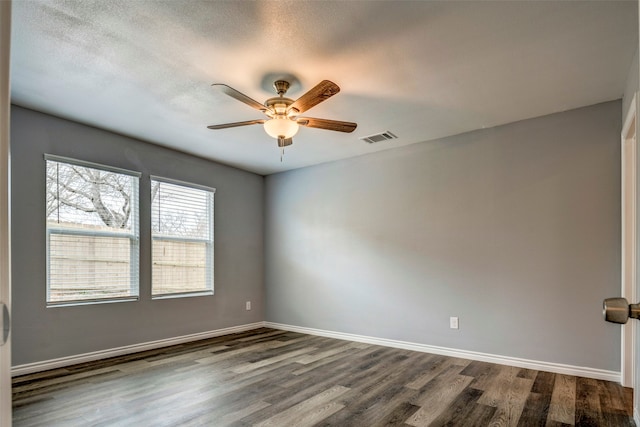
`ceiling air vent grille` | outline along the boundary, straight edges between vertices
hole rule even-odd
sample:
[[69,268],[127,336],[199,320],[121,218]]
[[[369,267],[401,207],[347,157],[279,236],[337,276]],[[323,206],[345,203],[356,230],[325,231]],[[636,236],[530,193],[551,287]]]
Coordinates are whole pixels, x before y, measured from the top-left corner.
[[361,137],[360,139],[370,144],[388,140],[397,139],[398,137],[390,131],[385,132],[364,137]]

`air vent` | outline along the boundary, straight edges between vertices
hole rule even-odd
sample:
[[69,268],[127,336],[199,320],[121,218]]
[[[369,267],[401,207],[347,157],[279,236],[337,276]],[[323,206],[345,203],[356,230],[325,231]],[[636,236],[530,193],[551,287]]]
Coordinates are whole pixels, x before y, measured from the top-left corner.
[[370,144],[379,142],[398,138],[396,135],[389,131],[387,131],[382,133],[378,134],[371,135],[366,137],[361,137],[360,139]]

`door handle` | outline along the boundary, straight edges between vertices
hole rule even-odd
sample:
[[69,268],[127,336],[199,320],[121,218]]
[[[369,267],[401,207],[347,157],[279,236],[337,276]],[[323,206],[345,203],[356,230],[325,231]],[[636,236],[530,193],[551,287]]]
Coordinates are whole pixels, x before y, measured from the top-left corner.
[[608,298],[603,301],[603,315],[605,320],[609,322],[621,324],[626,324],[629,318],[640,319],[640,304],[629,304],[625,298]]
[[10,330],[10,317],[8,308],[6,304],[0,302],[0,319],[2,327],[0,333],[0,346],[4,345],[7,342]]

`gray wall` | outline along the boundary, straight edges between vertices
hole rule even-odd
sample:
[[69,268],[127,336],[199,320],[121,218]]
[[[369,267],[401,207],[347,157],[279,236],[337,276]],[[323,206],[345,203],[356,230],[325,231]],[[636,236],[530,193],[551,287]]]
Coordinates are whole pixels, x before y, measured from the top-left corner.
[[[263,257],[263,233],[264,177],[111,133],[14,106],[11,113],[12,186],[13,350],[13,366],[17,365],[256,322],[264,320]],[[140,301],[134,302],[68,307],[46,308],[45,186],[44,152],[143,172],[140,184],[141,218]],[[149,174],[215,187],[215,296],[172,299],[151,301],[150,296],[150,229]],[[245,311],[246,300],[253,301],[253,310]]]
[[[620,327],[601,320],[602,298],[620,294],[620,159],[621,101],[616,101],[456,136],[266,177],[265,244],[266,319],[273,322],[537,360],[618,371],[620,367]],[[460,317],[460,330],[449,330],[449,316]]]
[[[174,151],[18,107],[12,109],[13,314],[13,361],[16,365],[255,322],[261,320],[602,369],[619,370],[619,327],[601,321],[601,299],[619,294],[620,268],[619,138],[621,102],[617,101],[480,131],[270,176],[262,177]],[[46,309],[45,302],[44,152],[141,171],[141,300],[137,302]],[[216,187],[215,237],[216,296],[150,301],[150,286],[148,174],[168,177]],[[460,330],[448,329],[448,316],[460,316]],[[253,301],[253,311],[244,311],[245,300]]]

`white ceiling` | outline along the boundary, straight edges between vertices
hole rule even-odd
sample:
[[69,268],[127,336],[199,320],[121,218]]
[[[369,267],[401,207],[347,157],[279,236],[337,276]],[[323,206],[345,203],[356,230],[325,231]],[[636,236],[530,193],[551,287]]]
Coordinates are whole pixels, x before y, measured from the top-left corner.
[[[261,174],[268,174],[391,148],[621,98],[638,39],[637,1],[460,2],[456,1],[308,1],[116,1],[13,1],[12,70],[12,103],[173,148]],[[211,83],[223,82],[261,102],[275,94],[264,89],[263,78],[270,73],[291,73],[301,81],[298,92],[286,94],[294,99],[325,78],[339,84],[342,92],[307,112],[308,116],[358,122],[358,127],[352,135],[302,127],[280,163],[280,150],[260,125],[212,131],[206,125],[262,118],[260,113],[210,87]],[[367,144],[357,138],[389,130],[400,137],[395,141]]]

